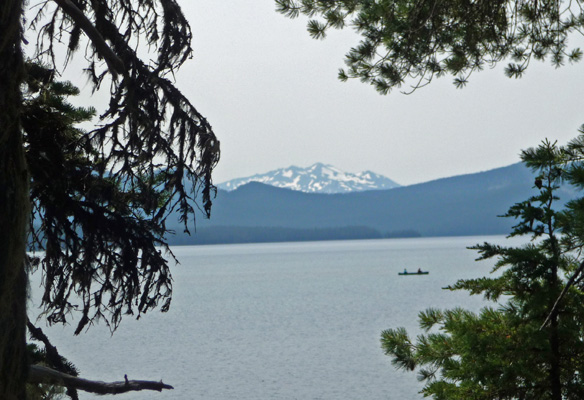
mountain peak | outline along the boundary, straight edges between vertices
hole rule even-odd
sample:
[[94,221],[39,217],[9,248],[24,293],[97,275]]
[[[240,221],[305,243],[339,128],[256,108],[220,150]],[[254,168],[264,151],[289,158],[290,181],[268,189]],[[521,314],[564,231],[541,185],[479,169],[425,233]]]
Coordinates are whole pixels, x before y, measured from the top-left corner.
[[258,174],[251,176],[232,180],[216,185],[221,189],[230,191],[249,182],[259,182],[278,187],[291,189],[304,192],[319,193],[344,193],[357,191],[389,189],[401,186],[388,178],[370,171],[361,172],[356,174],[345,172],[329,164],[318,162],[306,168],[292,166],[267,172],[263,174]]

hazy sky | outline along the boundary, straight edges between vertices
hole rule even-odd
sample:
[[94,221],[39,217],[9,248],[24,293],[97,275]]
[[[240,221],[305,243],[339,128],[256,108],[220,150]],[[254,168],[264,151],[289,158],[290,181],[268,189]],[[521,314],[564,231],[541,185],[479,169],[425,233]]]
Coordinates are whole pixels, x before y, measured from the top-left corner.
[[211,124],[221,143],[221,159],[214,176],[214,183],[292,165],[304,167],[316,162],[328,163],[348,172],[369,170],[382,174],[402,184],[411,184],[438,178],[490,169],[518,162],[520,149],[536,145],[546,137],[563,143],[576,136],[578,127],[584,122],[581,93],[584,89],[584,64],[568,65],[556,71],[551,65],[533,62],[525,77],[519,80],[504,77],[503,65],[474,75],[464,90],[454,89],[451,77],[442,78],[408,96],[395,91],[386,96],[380,95],[371,87],[358,81],[340,82],[337,78],[337,70],[343,66],[344,54],[359,41],[351,28],[341,31],[331,31],[324,41],[311,39],[306,31],[306,19],[291,20],[275,12],[275,1],[211,0],[181,0],[181,4],[193,29],[195,57],[184,66],[177,76],[177,85]]

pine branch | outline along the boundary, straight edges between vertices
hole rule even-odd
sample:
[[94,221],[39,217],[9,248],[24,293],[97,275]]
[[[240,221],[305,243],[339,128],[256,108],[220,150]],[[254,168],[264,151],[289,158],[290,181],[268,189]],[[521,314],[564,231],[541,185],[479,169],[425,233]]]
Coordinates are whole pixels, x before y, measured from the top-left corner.
[[77,389],[92,393],[101,394],[118,394],[133,391],[150,390],[161,391],[164,389],[174,389],[173,387],[162,382],[138,380],[129,380],[125,376],[125,381],[111,382],[94,381],[76,377],[39,365],[30,365],[28,382],[37,384],[42,383],[60,386],[73,387]]

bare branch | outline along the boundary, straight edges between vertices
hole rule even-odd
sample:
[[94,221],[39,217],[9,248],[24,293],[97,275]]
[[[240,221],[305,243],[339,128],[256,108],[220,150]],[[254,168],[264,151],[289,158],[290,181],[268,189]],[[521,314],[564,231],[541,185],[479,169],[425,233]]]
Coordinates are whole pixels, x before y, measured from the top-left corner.
[[540,330],[544,329],[544,328],[550,321],[552,316],[556,311],[561,301],[569,289],[574,283],[577,278],[581,275],[584,270],[584,262],[582,262],[576,272],[571,276],[566,285],[556,300],[553,306],[543,324],[541,325]]
[[100,394],[118,394],[133,391],[150,390],[161,391],[164,389],[174,389],[172,386],[165,384],[161,381],[128,380],[115,382],[107,382],[87,380],[63,373],[41,365],[30,365],[28,382],[37,384],[41,383],[62,386],[71,387],[88,392]]

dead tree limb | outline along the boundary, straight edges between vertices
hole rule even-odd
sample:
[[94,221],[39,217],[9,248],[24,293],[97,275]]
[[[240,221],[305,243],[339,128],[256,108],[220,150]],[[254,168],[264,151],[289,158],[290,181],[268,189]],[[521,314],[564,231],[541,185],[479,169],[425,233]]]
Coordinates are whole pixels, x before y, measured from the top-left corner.
[[171,386],[159,381],[129,380],[114,382],[110,382],[94,381],[80,378],[40,365],[31,365],[29,371],[28,383],[39,383],[50,384],[60,386],[73,387],[79,390],[99,394],[118,394],[133,391],[150,390],[161,391],[164,389],[175,389]]

